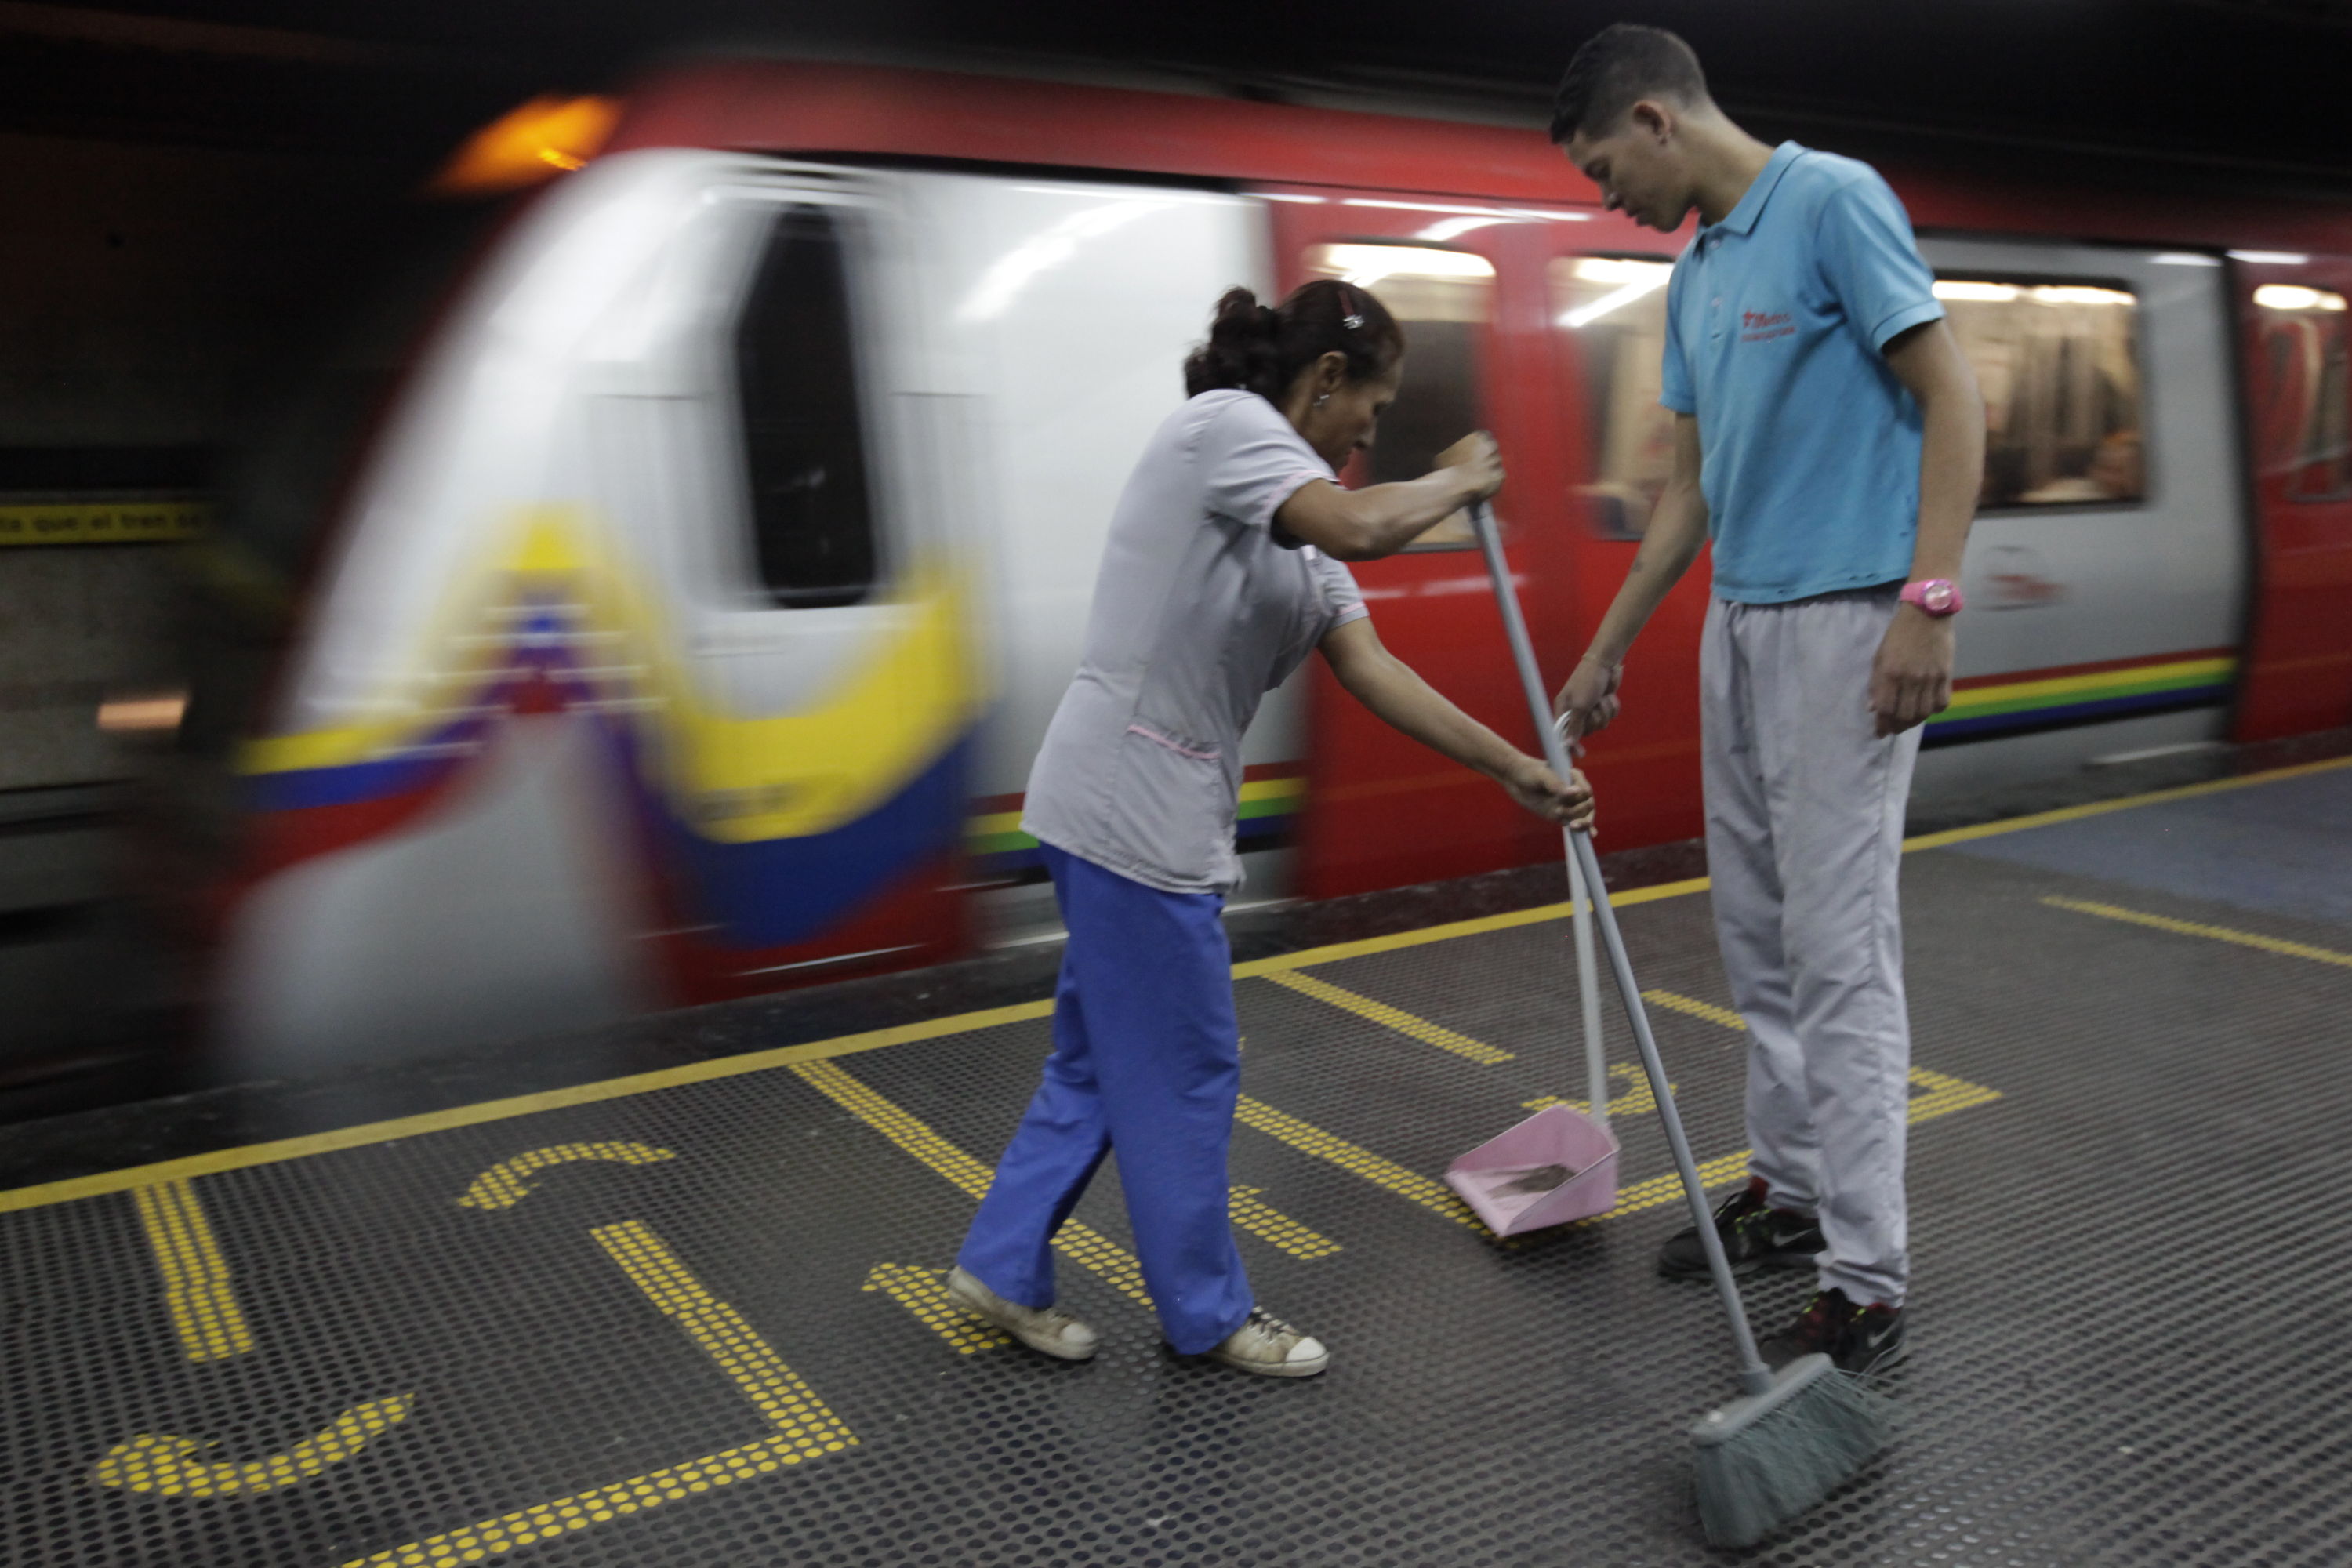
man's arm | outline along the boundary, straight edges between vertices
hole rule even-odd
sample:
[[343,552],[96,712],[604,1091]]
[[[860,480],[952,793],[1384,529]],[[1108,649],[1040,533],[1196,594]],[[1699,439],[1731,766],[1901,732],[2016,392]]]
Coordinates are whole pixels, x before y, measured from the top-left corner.
[[1341,686],[1383,721],[1451,759],[1496,779],[1520,805],[1547,819],[1590,829],[1592,820],[1592,796],[1580,774],[1561,782],[1540,759],[1525,754],[1430,687],[1419,674],[1386,649],[1369,618],[1359,618],[1330,630],[1318,647]]
[[1702,454],[1696,416],[1675,414],[1673,471],[1657,501],[1626,578],[1582,658],[1555,698],[1555,713],[1572,715],[1570,738],[1602,730],[1620,709],[1616,692],[1626,654],[1648,618],[1693,563],[1707,538],[1708,510],[1700,481]]
[[[1984,469],[1984,410],[1974,374],[1947,322],[1939,319],[1909,330],[1889,342],[1885,351],[1888,364],[1919,405],[1923,417],[1919,514],[1910,580],[1958,579]],[[1932,617],[1912,605],[1901,604],[1874,658],[1868,699],[1879,736],[1892,735],[1923,722],[1949,705],[1955,642],[1952,617]]]

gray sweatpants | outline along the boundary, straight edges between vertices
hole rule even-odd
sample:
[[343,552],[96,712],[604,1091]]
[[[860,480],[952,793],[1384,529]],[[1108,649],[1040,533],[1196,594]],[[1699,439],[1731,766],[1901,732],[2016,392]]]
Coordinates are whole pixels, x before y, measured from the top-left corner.
[[1921,731],[1880,740],[1866,702],[1872,661],[1897,604],[1892,590],[1839,594],[1777,606],[1712,601],[1701,652],[1703,759],[1709,865],[1719,946],[1734,1002],[1749,1026],[1748,1121],[1753,1174],[1765,1178],[1774,1205],[1819,1215],[1825,1240],[1819,1283],[1860,1302],[1902,1302],[1909,1276],[1905,1167],[1910,1041],[1902,974],[1898,880],[1905,807]]

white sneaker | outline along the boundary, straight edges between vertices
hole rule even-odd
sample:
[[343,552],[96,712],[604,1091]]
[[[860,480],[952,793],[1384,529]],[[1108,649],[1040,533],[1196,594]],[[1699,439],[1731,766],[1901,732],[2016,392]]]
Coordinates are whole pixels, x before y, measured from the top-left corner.
[[1328,1365],[1329,1352],[1318,1341],[1255,1307],[1244,1325],[1207,1354],[1221,1363],[1261,1376],[1304,1377],[1319,1373]]
[[1003,1299],[959,1266],[949,1274],[946,1289],[950,1300],[961,1309],[986,1321],[1037,1352],[1057,1359],[1081,1362],[1096,1355],[1100,1339],[1092,1328],[1060,1308],[1030,1309]]

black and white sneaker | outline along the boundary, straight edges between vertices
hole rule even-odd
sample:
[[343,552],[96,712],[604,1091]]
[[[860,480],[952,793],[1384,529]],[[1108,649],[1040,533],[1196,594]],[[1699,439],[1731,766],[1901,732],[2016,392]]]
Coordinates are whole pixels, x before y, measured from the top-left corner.
[[1857,1306],[1838,1289],[1818,1292],[1792,1325],[1759,1342],[1759,1350],[1769,1367],[1777,1372],[1805,1354],[1825,1353],[1840,1370],[1857,1374],[1887,1371],[1906,1354],[1903,1308],[1878,1303]]
[[[1716,1209],[1714,1221],[1734,1275],[1744,1275],[1762,1268],[1794,1268],[1813,1267],[1825,1244],[1816,1217],[1768,1205],[1764,1180],[1756,1177]],[[1708,1272],[1706,1256],[1696,1226],[1672,1236],[1660,1248],[1659,1273],[1671,1279],[1705,1278]]]

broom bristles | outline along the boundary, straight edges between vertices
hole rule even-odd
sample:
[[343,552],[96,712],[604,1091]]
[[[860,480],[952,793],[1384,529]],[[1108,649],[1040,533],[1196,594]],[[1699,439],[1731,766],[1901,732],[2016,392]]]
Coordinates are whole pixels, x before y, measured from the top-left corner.
[[1709,1543],[1720,1547],[1748,1547],[1816,1505],[1870,1460],[1893,1435],[1895,1405],[1859,1376],[1832,1370],[1819,1376],[1726,1440],[1702,1443],[1696,1451],[1696,1494],[1703,1527]]

